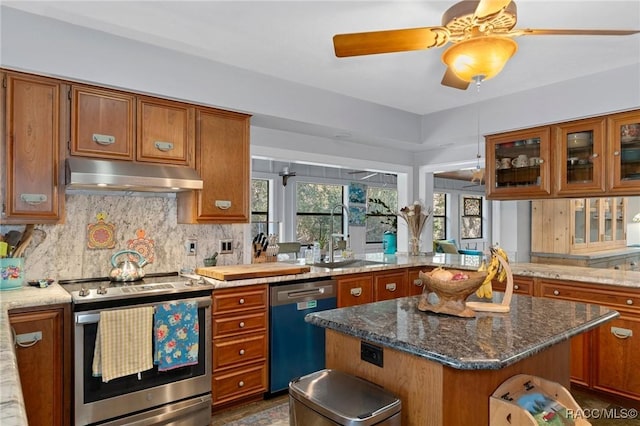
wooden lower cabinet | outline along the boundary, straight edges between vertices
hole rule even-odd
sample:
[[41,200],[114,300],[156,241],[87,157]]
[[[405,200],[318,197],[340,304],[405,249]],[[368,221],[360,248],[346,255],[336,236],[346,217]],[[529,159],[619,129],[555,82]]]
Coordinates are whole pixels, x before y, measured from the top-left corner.
[[337,277],[337,307],[345,307],[374,302],[373,278],[373,274],[369,273],[361,273],[363,274],[346,275]]
[[[23,397],[25,404],[29,425],[70,425],[71,396],[70,391],[70,351],[71,345],[67,319],[70,315],[69,305],[55,307],[51,305],[45,309],[22,309],[9,312],[9,321],[18,341],[15,349]],[[39,333],[40,340],[31,339],[30,333]]]
[[263,394],[267,390],[268,326],[268,285],[256,285],[251,286],[218,290],[213,291],[213,336],[212,350],[213,354],[212,377],[213,410],[224,408],[253,399],[261,399]]
[[606,323],[591,331],[571,338],[571,381],[583,386],[616,395],[640,401],[640,338],[640,289],[634,288],[581,283],[559,280],[550,280],[540,279],[536,284],[534,295],[539,296],[603,305],[620,312],[620,317]]
[[[534,290],[533,278],[517,276],[513,276],[513,281],[514,285],[513,290],[515,294],[532,295]],[[503,292],[506,290],[506,280],[503,282],[499,282],[496,278],[492,282],[492,289],[496,291]]]
[[374,273],[374,300],[377,301],[388,300],[408,296],[408,277],[406,268],[399,270],[393,270],[386,272],[380,272]]

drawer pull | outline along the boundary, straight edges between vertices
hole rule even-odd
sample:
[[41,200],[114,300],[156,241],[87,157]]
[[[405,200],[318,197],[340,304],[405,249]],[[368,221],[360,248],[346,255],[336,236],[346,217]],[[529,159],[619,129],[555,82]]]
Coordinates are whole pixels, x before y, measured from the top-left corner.
[[424,284],[422,279],[418,278],[414,280],[413,283],[415,286],[422,287]]
[[631,299],[627,299],[626,303],[628,304],[626,305],[633,305],[633,300]]
[[239,351],[239,355],[243,355],[245,354],[245,350],[244,349],[240,349]]
[[614,151],[613,154],[614,156],[618,156],[620,155],[620,151]]
[[514,289],[517,290],[519,289],[519,285],[515,284],[514,285]]
[[397,283],[387,283],[385,286],[386,291],[395,292],[397,287],[396,284]]
[[20,199],[26,203],[32,205],[38,205],[42,203],[47,201],[48,197],[44,194],[30,194],[24,193],[20,195]]
[[350,290],[350,294],[353,296],[357,297],[361,296],[362,292],[362,288],[358,287],[357,288],[353,288]]
[[154,145],[155,145],[156,149],[157,149],[163,152],[167,152],[173,149],[173,144],[169,142],[156,141]]
[[15,329],[11,328],[14,336],[14,342],[15,346],[18,346],[23,348],[27,348],[33,346],[42,340],[42,332],[40,331],[15,335]]
[[556,297],[557,296],[560,294],[559,290],[554,290],[553,293]]
[[245,322],[241,321],[239,324],[239,328],[244,328],[245,326]]
[[245,304],[245,300],[244,298],[240,298],[238,303],[241,305]]
[[598,158],[599,154],[597,153],[593,153],[590,157],[593,159]]
[[115,136],[109,135],[97,134],[93,134],[92,136],[92,140],[96,143],[104,146],[113,144],[117,141],[116,140]]
[[230,208],[232,204],[232,202],[228,200],[215,200],[214,205],[218,208],[222,210],[226,210]]
[[240,381],[239,383],[238,381],[238,387],[244,387],[245,384],[244,381]]
[[620,339],[625,339],[629,338],[633,336],[633,334],[632,330],[623,328],[615,327],[611,327],[610,332],[616,337]]

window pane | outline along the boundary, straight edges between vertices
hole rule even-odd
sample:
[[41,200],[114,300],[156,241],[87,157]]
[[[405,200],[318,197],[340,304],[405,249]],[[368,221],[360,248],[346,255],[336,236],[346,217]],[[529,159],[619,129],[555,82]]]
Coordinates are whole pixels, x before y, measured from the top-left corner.
[[480,199],[468,198],[464,198],[464,216],[476,216],[480,215]]
[[269,204],[269,181],[262,179],[252,179],[251,184],[251,228],[252,235],[256,235],[261,232],[265,233],[268,232],[266,224],[269,220],[268,210]]
[[392,188],[367,187],[367,201],[366,238],[366,243],[381,243],[384,232],[387,231],[397,233],[397,190]]
[[446,197],[444,193],[434,193],[433,202],[433,215],[436,216],[445,216],[446,214]]
[[445,228],[445,221],[446,219],[442,217],[433,217],[433,239],[435,240],[439,240],[446,239]]
[[433,232],[432,239],[437,240],[446,239],[446,193],[434,193],[433,198],[433,207],[432,220]]
[[482,222],[481,218],[477,217],[463,217],[461,223],[462,227],[461,232],[461,239],[471,239],[482,238],[482,228],[481,224]]
[[[296,237],[298,241],[304,244],[310,244],[315,241],[319,242],[322,248],[326,248],[328,241],[330,232],[331,208],[343,203],[343,192],[344,186],[340,185],[330,185],[298,182],[296,188],[297,217],[296,228]],[[333,227],[333,233],[343,233],[342,225],[343,221],[343,210],[336,207],[333,216],[334,220]]]
[[461,219],[461,239],[475,239],[482,238],[482,197],[472,196],[463,196],[463,213]]

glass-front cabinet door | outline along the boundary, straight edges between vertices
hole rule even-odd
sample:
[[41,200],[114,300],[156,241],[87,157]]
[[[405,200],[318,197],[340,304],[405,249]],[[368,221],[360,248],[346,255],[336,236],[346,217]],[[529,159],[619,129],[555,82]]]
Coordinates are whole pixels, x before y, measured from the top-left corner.
[[572,205],[572,215],[573,225],[572,223],[573,232],[571,244],[573,248],[580,249],[578,248],[586,247],[587,241],[587,235],[588,225],[587,218],[589,217],[588,212],[589,210],[585,199],[574,199]]
[[577,121],[554,127],[554,142],[557,185],[557,195],[563,195],[588,194],[601,193],[605,191],[604,166],[604,151],[605,119],[600,118]]
[[609,185],[611,190],[622,193],[637,193],[640,188],[640,110],[617,114],[610,116],[607,123],[608,128],[609,148],[608,156],[609,160],[610,180]]
[[588,211],[589,219],[588,218],[587,244],[592,245],[600,242],[600,226],[601,214],[600,210],[601,200],[600,198],[587,198]]
[[523,195],[535,198],[551,194],[550,175],[550,131],[549,127],[544,127],[490,136],[486,140],[486,176],[487,198],[498,199],[521,198]]
[[626,215],[627,197],[604,197],[602,198],[588,198],[572,199],[571,203],[572,225],[571,223],[572,235],[571,246],[572,252],[587,249],[591,251],[600,249],[604,250],[616,247],[626,246]]

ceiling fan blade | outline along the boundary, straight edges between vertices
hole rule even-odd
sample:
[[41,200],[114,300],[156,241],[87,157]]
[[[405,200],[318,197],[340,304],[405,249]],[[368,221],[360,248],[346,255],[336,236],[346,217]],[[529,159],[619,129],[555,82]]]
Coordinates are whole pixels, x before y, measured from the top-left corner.
[[511,2],[511,0],[480,0],[476,9],[474,13],[474,16],[477,22],[482,22],[496,15],[504,10]]
[[510,32],[508,35],[514,36],[529,35],[584,35],[607,36],[622,36],[640,33],[640,30],[608,30],[586,29],[517,29]]
[[344,57],[364,55],[418,50],[422,50],[441,46],[447,43],[449,39],[449,31],[443,27],[424,27],[419,28],[379,31],[358,33],[342,34],[335,35],[333,38],[335,53],[337,57]]
[[446,71],[441,82],[442,85],[462,90],[466,90],[470,83],[460,79],[448,66]]

